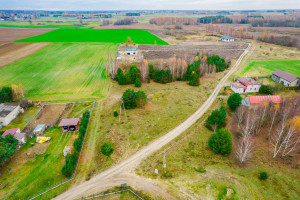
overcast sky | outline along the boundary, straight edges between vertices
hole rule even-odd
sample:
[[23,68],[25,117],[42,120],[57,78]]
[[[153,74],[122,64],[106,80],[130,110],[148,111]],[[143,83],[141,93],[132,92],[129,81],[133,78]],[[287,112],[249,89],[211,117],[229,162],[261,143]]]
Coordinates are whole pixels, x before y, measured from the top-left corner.
[[300,9],[300,0],[0,0],[0,9],[22,9],[26,10],[28,9],[57,10],[166,10],[164,9],[171,10],[238,10],[261,9]]

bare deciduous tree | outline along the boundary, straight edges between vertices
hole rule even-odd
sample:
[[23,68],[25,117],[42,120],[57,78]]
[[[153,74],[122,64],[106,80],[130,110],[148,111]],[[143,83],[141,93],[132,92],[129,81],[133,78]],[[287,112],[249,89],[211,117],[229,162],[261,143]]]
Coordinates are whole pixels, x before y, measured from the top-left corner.
[[241,164],[242,164],[249,160],[249,159],[252,155],[253,149],[252,137],[250,136],[246,136],[248,137],[243,136],[239,141],[238,145],[236,149],[236,157]]

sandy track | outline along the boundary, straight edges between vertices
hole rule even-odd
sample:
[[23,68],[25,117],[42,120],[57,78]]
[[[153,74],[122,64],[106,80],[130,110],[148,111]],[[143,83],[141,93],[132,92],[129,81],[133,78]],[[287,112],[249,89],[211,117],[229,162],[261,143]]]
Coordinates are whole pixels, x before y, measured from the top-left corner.
[[1,68],[20,59],[25,57],[45,47],[51,43],[34,43],[17,49],[9,52],[5,54],[0,56],[0,68]]
[[[78,199],[81,197],[97,193],[111,187],[118,185],[123,181],[123,182],[127,181],[132,184],[138,189],[143,187],[148,181],[138,182],[139,178],[131,177],[126,179],[127,174],[133,169],[144,159],[174,139],[194,124],[209,108],[212,104],[216,98],[219,92],[227,80],[241,64],[244,57],[248,57],[247,53],[251,53],[255,50],[250,43],[248,47],[240,57],[235,64],[221,80],[212,93],[203,105],[193,114],[183,122],[179,125],[166,134],[150,143],[150,144],[140,150],[129,158],[99,174],[88,181],[73,187],[68,190],[55,198],[53,199],[61,199],[65,200],[72,199]],[[167,199],[172,199],[172,197],[166,196]],[[157,190],[158,193],[162,191]],[[133,184],[136,182],[138,184]]]

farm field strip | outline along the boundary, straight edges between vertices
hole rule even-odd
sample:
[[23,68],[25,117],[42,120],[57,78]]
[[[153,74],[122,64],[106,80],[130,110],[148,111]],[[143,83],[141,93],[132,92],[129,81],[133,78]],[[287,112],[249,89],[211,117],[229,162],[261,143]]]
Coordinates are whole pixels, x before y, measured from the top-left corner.
[[73,100],[93,98],[101,98],[106,95],[110,83],[109,78],[105,76],[105,62],[107,61],[108,51],[110,51],[114,54],[118,46],[114,44],[92,43],[54,43],[33,54],[0,69],[0,86],[10,85],[14,84],[21,85],[25,88],[26,97],[33,99],[54,100]]
[[285,71],[299,77],[300,75],[300,60],[252,60],[254,61],[250,61],[242,68],[236,73],[240,76],[263,76],[270,75],[275,71],[279,69],[283,71]]
[[95,42],[118,43],[122,43],[126,41],[130,37],[133,42],[137,44],[149,44],[168,45],[168,43],[147,31],[143,30],[119,29],[94,30],[82,29],[58,29],[47,33],[33,37],[28,38],[15,41],[18,42]]
[[51,43],[36,43],[34,44],[30,44],[15,50],[13,50],[3,55],[0,55],[0,68],[5,66],[16,61],[29,55],[45,47]]

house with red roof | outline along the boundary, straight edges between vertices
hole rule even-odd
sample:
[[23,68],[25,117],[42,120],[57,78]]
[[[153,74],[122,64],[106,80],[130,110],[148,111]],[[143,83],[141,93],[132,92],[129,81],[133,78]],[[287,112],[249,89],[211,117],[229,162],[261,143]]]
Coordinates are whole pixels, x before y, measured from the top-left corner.
[[244,77],[236,79],[236,82],[230,84],[231,89],[236,93],[241,93],[239,94],[253,92],[258,92],[260,87],[261,87],[262,83],[259,82],[254,80],[254,79],[246,77]]
[[272,77],[271,77],[274,81],[279,83],[285,86],[299,86],[300,84],[300,80],[299,78],[295,76],[280,70],[276,70],[276,71],[272,73]]
[[280,95],[261,95],[257,96],[249,96],[245,98],[245,102],[249,105],[253,105],[257,104],[272,102],[275,104],[282,103],[282,100]]
[[65,132],[70,131],[74,131],[78,129],[79,125],[79,118],[72,118],[68,119],[62,119],[59,125],[59,127],[63,127],[63,131]]
[[16,138],[19,142],[19,144],[23,144],[26,143],[26,133],[21,133],[19,128],[13,128],[15,129],[10,129],[5,131],[2,135],[2,138],[5,138],[6,135],[10,134]]

